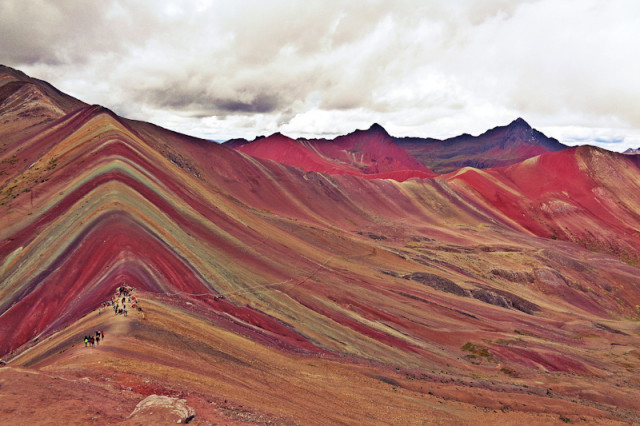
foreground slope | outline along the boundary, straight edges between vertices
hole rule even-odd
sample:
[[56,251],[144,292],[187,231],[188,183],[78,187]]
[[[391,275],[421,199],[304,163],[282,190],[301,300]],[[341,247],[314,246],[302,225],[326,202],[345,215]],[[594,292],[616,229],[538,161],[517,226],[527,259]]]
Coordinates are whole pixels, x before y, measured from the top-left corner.
[[[22,136],[0,155],[10,177],[3,175],[0,196],[0,353],[9,360],[10,369],[0,371],[16,384],[26,373],[18,367],[63,379],[57,389],[63,390],[87,375],[87,384],[118,395],[127,411],[148,394],[182,395],[213,423],[217,416],[261,416],[283,422],[321,423],[326,416],[337,422],[412,422],[412,418],[488,422],[539,416],[540,422],[561,418],[637,422],[639,383],[630,373],[640,366],[637,305],[640,305],[633,246],[640,223],[633,213],[639,192],[636,186],[640,174],[633,160],[592,149],[551,153],[505,169],[479,171],[472,168],[437,179],[409,179],[403,182],[310,172],[265,160],[205,141],[180,135],[143,122],[124,120],[103,107],[81,105],[33,130],[30,122],[16,120],[13,131]],[[100,316],[94,311],[123,281],[135,287],[144,301],[145,317]],[[571,237],[571,216],[605,230],[595,235],[598,242],[615,235],[626,252]],[[91,353],[78,345],[83,334],[98,327],[119,338]],[[559,169],[551,183],[534,185],[529,177]],[[563,190],[575,199],[574,209],[556,209]],[[103,421],[119,421],[123,415],[109,408]],[[625,183],[615,190],[612,172]],[[616,223],[612,218],[628,212]]]
[[[85,317],[16,357],[12,363],[23,365],[0,370],[3,386],[19,385],[38,397],[25,400],[4,399],[6,421],[64,417],[72,409],[75,422],[125,422],[139,400],[152,393],[184,398],[196,411],[195,424],[241,422],[309,423],[313,424],[366,422],[380,424],[395,422],[403,424],[444,422],[449,423],[548,423],[561,418],[592,421],[625,418],[625,410],[610,411],[608,403],[584,403],[583,396],[628,406],[631,402],[621,389],[610,395],[603,394],[597,376],[586,379],[564,378],[554,383],[553,392],[528,378],[512,376],[507,384],[490,376],[462,377],[448,373],[372,364],[365,360],[326,355],[309,357],[280,351],[272,346],[260,344],[220,326],[220,316],[213,315],[201,297],[179,298],[139,292],[139,299],[145,308],[145,316],[135,313],[126,318],[108,313]],[[105,330],[105,338],[96,348],[85,348],[76,337],[95,329]],[[135,415],[131,420],[144,421]]]

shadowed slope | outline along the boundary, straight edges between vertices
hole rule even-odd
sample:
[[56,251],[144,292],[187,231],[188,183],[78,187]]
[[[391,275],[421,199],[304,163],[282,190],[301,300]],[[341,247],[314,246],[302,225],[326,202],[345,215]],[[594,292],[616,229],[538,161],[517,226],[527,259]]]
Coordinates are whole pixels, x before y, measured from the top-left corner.
[[440,174],[448,173],[466,167],[472,167],[484,169],[514,164],[543,153],[564,150],[566,146],[532,128],[522,118],[518,118],[508,125],[496,127],[478,136],[473,136],[466,134],[444,140],[416,138],[394,138],[395,142],[423,164]]

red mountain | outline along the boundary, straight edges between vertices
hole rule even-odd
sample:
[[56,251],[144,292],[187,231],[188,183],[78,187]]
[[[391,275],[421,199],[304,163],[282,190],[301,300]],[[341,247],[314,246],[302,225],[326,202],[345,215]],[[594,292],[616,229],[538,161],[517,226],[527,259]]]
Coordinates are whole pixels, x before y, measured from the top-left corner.
[[[284,423],[466,423],[564,422],[635,423],[640,422],[640,391],[632,373],[640,367],[638,260],[640,253],[640,170],[635,158],[586,147],[544,154],[507,167],[485,170],[466,168],[442,177],[410,180],[366,179],[359,175],[318,173],[251,156],[211,142],[174,133],[151,124],[124,119],[103,107],[60,103],[65,97],[32,79],[34,98],[5,88],[0,108],[3,137],[0,148],[0,353],[8,365],[0,368],[2,420],[17,423],[56,421],[156,424],[160,422],[231,423],[245,421]],[[125,316],[97,310],[126,281],[143,309]],[[298,142],[279,137],[284,147],[304,158],[339,163],[325,154],[309,158]],[[83,336],[104,329],[107,338],[94,348],[84,347]],[[355,151],[372,130],[337,141]],[[405,164],[384,160],[379,156],[361,155],[370,165]],[[2,69],[0,81],[15,82],[17,71]]]
[[332,174],[349,174],[372,178],[384,177],[406,179],[410,177],[432,177],[439,173],[448,173],[464,167],[473,167],[483,169],[511,165],[544,153],[564,150],[566,146],[532,128],[523,119],[519,118],[508,125],[494,128],[478,136],[472,136],[467,134],[444,140],[439,140],[428,138],[392,137],[379,124],[374,124],[367,130],[357,130],[350,134],[332,139],[292,139],[277,133],[268,137],[261,137],[251,141],[236,139],[226,142],[225,146],[236,149],[258,158],[267,159],[301,168],[307,171],[314,171]]
[[456,189],[480,200],[498,210],[509,220],[523,229],[543,237],[571,241],[591,249],[614,254],[622,259],[636,263],[640,260],[636,228],[640,218],[640,200],[637,196],[640,190],[640,185],[635,178],[639,173],[640,161],[638,157],[620,154],[589,146],[583,146],[543,155],[511,166],[483,171],[469,168],[463,169],[446,177]]
[[224,144],[258,158],[271,160],[301,168],[306,171],[313,171],[334,174],[347,174],[370,178],[392,178],[398,180],[405,180],[411,177],[425,178],[436,176],[433,172],[410,156],[404,149],[398,147],[390,136],[381,126],[374,124],[367,130],[357,130],[350,134],[330,140],[321,139],[315,140],[298,139],[294,140],[278,133],[265,138],[260,138],[253,141],[232,140]]
[[483,169],[511,165],[543,153],[564,150],[566,146],[530,127],[522,118],[518,118],[508,125],[494,128],[478,136],[472,136],[467,134],[444,140],[416,138],[394,138],[395,142],[423,164],[438,173],[448,173],[464,167],[473,167]]

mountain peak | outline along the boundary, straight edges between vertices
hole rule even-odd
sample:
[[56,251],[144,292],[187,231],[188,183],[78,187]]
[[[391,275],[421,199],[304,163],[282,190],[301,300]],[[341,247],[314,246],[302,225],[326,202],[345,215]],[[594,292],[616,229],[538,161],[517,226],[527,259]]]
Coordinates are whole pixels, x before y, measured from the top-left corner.
[[640,147],[638,148],[629,148],[623,152],[621,153],[626,154],[640,154]]
[[2,64],[0,64],[0,75],[10,76],[14,78],[15,79],[22,81],[30,81],[31,79],[28,75],[21,71]]
[[388,135],[388,133],[381,125],[377,123],[373,123],[369,128],[367,131],[368,132],[383,133],[387,135]]
[[523,118],[519,117],[513,121],[509,124],[509,127],[520,127],[528,129],[531,129],[531,127]]

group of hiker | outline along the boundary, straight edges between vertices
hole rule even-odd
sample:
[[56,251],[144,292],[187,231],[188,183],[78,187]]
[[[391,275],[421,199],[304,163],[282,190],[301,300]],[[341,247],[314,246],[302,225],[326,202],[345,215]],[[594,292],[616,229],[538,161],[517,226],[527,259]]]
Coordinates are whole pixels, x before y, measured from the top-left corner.
[[110,300],[103,302],[101,307],[99,307],[98,312],[99,316],[108,307],[113,307],[114,314],[119,315],[128,316],[129,308],[142,312],[142,309],[139,305],[136,297],[132,294],[135,288],[124,285],[118,287],[115,293]]
[[93,335],[88,335],[84,336],[84,341],[85,347],[95,347],[95,345],[99,345],[101,339],[102,340],[104,341],[104,331],[100,331],[98,330],[96,331],[95,332],[95,336]]
[[[128,316],[128,312],[129,308],[142,312],[143,311],[136,298],[133,294],[135,288],[124,284],[121,286],[117,287],[111,299],[103,302],[98,309],[98,315],[101,315],[108,307],[112,307],[115,315],[119,315]],[[94,335],[88,335],[84,336],[85,347],[95,347],[95,345],[99,345],[100,341],[104,339],[104,331],[97,330]]]

